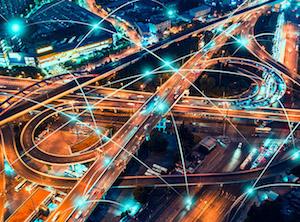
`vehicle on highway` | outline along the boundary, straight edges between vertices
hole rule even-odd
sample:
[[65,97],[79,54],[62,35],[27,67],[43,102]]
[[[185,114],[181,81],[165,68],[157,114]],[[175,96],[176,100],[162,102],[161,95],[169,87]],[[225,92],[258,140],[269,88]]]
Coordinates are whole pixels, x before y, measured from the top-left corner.
[[271,130],[271,128],[269,127],[256,127],[255,129],[255,133],[261,134],[265,134],[270,132]]
[[83,212],[84,211],[80,210],[76,213],[75,218],[75,220],[78,220],[81,216]]
[[64,174],[69,177],[76,178],[78,178],[82,176],[76,172],[69,170],[65,170]]
[[51,221],[54,222],[59,218],[60,214],[60,212],[57,212],[54,216]]
[[237,147],[237,149],[241,149],[243,145],[243,144],[244,143],[240,142]]
[[27,181],[28,180],[24,179],[13,189],[17,192],[19,192],[25,185]]
[[165,173],[169,172],[168,171],[168,169],[157,164],[153,164],[152,167],[153,165],[154,170],[157,169]]

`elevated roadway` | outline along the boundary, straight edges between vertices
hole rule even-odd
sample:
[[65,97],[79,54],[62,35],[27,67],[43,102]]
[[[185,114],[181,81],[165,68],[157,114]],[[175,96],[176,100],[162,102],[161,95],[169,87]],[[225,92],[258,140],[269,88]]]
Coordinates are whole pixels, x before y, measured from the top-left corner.
[[[255,179],[259,176],[263,169],[263,167],[248,170],[231,172],[211,173],[205,173],[187,174],[189,186],[206,185],[227,184],[231,184],[248,182]],[[129,176],[119,177],[115,184],[112,188],[134,188],[139,186],[146,187],[167,187],[167,185],[160,180],[157,176],[146,176]],[[262,179],[278,176],[282,173],[285,173],[286,169],[295,167],[297,164],[296,162],[290,159],[286,159],[276,163],[270,166],[266,173],[263,175]],[[175,187],[185,187],[184,175],[162,175],[161,177],[170,184]]]

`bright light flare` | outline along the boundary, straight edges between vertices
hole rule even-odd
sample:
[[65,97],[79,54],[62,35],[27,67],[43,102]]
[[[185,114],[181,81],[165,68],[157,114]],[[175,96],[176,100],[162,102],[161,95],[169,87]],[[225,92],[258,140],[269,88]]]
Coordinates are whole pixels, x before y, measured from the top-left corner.
[[88,111],[92,111],[94,108],[94,106],[92,105],[88,105],[87,108]]
[[160,114],[164,114],[167,110],[168,112],[169,106],[166,102],[162,101],[161,101],[157,104],[156,109],[156,113]]
[[250,41],[248,40],[250,39],[243,37],[239,37],[241,38],[237,39],[237,43],[241,45],[239,46],[246,47],[248,46]]
[[249,187],[246,189],[246,193],[249,195],[253,194],[254,192],[254,188],[253,187]]
[[254,154],[258,152],[259,151],[255,148],[252,148],[251,153]]
[[20,19],[14,19],[10,21],[8,21],[8,23],[6,25],[7,32],[11,35],[15,36],[19,36],[23,34],[24,33],[24,29],[25,25],[23,21]]
[[173,18],[176,14],[174,9],[168,9],[167,12],[167,14],[169,18]]
[[4,161],[4,170],[5,174],[9,176],[13,176],[15,173],[13,169],[7,161]]
[[144,72],[144,76],[148,76],[152,75],[152,71],[148,70],[147,70]]
[[100,29],[100,27],[101,27],[99,23],[95,23],[92,25],[92,29]]

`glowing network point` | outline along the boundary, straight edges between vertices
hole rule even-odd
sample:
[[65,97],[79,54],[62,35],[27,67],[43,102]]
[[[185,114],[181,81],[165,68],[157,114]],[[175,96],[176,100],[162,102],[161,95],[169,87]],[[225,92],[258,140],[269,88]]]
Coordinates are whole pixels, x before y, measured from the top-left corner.
[[70,119],[72,122],[77,122],[78,120],[77,116],[71,116]]
[[96,127],[95,132],[97,135],[101,135],[101,129],[97,128]]
[[242,38],[237,39],[237,41],[241,46],[246,47],[247,47],[247,46],[249,43],[249,39],[248,39],[244,37],[240,37]]
[[5,174],[9,176],[13,176],[15,173],[13,169],[8,162],[5,161],[4,164],[4,170]]
[[92,111],[94,108],[94,106],[90,105],[88,105],[87,108],[87,110]]
[[169,17],[173,17],[175,15],[175,11],[172,9],[168,9],[167,13]]
[[249,187],[249,189],[248,187],[246,191],[248,195],[255,193],[254,192],[254,188],[253,187]]
[[167,66],[171,66],[171,63],[168,61],[164,61],[164,65]]
[[174,69],[173,69],[175,73],[178,73],[179,71],[180,70],[176,68]]
[[75,205],[77,208],[81,208],[81,209],[86,207],[87,205],[87,199],[84,197],[77,197],[79,198],[75,199]]
[[164,59],[164,61],[163,66],[167,68],[170,68],[173,72],[177,72],[175,71],[179,69],[174,68],[172,64],[173,64],[173,61],[172,61],[168,59]]
[[12,35],[17,36],[21,35],[24,31],[24,26],[25,26],[23,21],[19,19],[15,19],[10,21],[9,21],[6,26],[7,26],[7,31]]
[[163,114],[169,109],[169,105],[165,102],[161,101],[163,102],[159,102],[156,107],[156,112],[159,114]]
[[134,216],[139,210],[141,206],[140,203],[139,203],[133,199],[130,198],[124,201],[126,202],[121,205],[124,205],[124,211],[128,212],[131,216]]

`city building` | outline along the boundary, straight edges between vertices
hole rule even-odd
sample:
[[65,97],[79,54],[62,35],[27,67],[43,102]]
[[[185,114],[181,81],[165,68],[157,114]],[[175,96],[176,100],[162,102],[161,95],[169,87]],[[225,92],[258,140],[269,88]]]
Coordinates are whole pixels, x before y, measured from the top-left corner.
[[197,17],[197,19],[207,15],[211,12],[211,8],[207,6],[203,5],[198,7],[197,7],[189,10],[190,17],[191,15],[192,17],[192,18],[196,19]]
[[[101,22],[101,18],[87,10],[72,2],[68,1],[63,1],[59,5],[54,2],[45,4],[28,18],[28,22],[36,24],[31,26],[30,35],[29,35],[23,39],[24,43],[23,51],[33,54],[36,54],[38,61],[41,67],[47,67],[47,66],[65,62],[79,57],[80,56],[87,56],[104,48],[111,46],[113,39],[113,33],[116,32],[112,25],[106,21],[102,21],[98,28],[97,23]],[[102,27],[110,31],[101,30]]]
[[[26,14],[35,3],[35,0],[0,0],[0,7],[1,15],[7,20],[12,17],[19,17]],[[4,22],[6,20],[1,19],[0,21]]]
[[139,22],[135,24],[139,33],[142,37],[143,41],[143,45],[146,46],[154,43],[158,41],[158,39],[156,35],[150,31],[150,27],[149,24],[141,23],[143,22]]
[[29,55],[28,53],[14,52],[5,39],[2,39],[0,42],[0,67],[4,67],[21,66],[36,66],[37,64],[34,55]]
[[152,33],[162,33],[167,30],[171,28],[172,24],[171,25],[171,20],[163,16],[158,16],[160,17],[155,17],[151,18],[149,23],[150,29]]
[[205,147],[203,148],[207,149],[207,151],[211,151],[217,144],[217,140],[214,138],[210,136],[208,136],[206,137],[200,141],[198,145],[196,145],[195,149],[201,147]]

